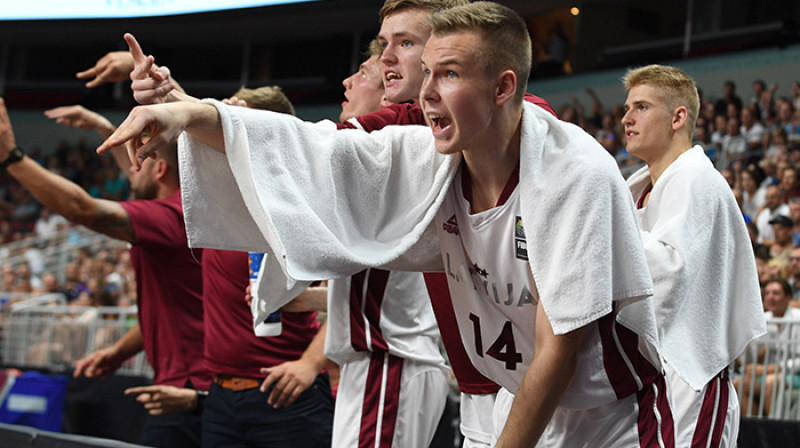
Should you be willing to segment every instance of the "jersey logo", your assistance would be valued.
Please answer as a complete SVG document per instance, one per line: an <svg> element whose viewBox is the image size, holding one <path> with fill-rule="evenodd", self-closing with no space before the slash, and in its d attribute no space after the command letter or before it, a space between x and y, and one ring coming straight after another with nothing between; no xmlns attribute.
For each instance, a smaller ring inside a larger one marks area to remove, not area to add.
<svg viewBox="0 0 800 448"><path fill-rule="evenodd" d="M524 227L522 219L520 216L516 216L515 222L514 235L515 252L516 258L523 260L528 260L528 256L526 236Z"/></svg>
<svg viewBox="0 0 800 448"><path fill-rule="evenodd" d="M450 218L449 218L447 222L443 224L443 230L448 233L458 235L459 233L458 225L455 214Z"/></svg>

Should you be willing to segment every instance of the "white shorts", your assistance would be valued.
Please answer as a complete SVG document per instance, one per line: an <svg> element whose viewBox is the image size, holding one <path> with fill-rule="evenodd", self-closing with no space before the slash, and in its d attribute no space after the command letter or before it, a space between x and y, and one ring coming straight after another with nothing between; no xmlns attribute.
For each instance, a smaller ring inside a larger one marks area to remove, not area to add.
<svg viewBox="0 0 800 448"><path fill-rule="evenodd" d="M535 448L620 447L654 447L671 448L673 444L673 428L668 401L665 382L662 380L645 388L640 392L597 408L583 409L575 409L557 408ZM510 411L514 395L503 387L498 393L494 413L495 434L493 440L493 445L497 441Z"/></svg>
<svg viewBox="0 0 800 448"><path fill-rule="evenodd" d="M440 367L400 358L384 353L366 353L340 366L341 373L335 406L332 443L331 447L356 448L362 446L386 448L427 447L431 442L444 410L449 387L448 376Z"/></svg>
<svg viewBox="0 0 800 448"><path fill-rule="evenodd" d="M739 426L740 408L737 394L728 373L727 369L715 377L699 391L695 391L677 375L670 365L665 363L666 376L668 381L669 397L676 429L675 446L679 448L694 446L717 448L735 447L737 442Z"/></svg>
<svg viewBox="0 0 800 448"><path fill-rule="evenodd" d="M497 393L487 394L473 394L461 393L460 408L460 429L464 439L463 448L488 448L492 446L493 436L494 432L493 427L493 411Z"/></svg>

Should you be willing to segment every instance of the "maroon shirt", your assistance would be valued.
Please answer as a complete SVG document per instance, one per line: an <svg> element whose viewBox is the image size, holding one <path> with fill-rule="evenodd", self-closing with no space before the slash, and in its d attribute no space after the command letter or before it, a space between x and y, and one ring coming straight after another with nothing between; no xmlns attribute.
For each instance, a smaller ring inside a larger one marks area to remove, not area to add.
<svg viewBox="0 0 800 448"><path fill-rule="evenodd" d="M203 251L189 249L186 234L179 190L166 199L125 201L120 203L127 212L136 236L136 242L130 251L132 265L136 275L139 321L144 341L144 349L155 374L153 383L183 387L189 380L195 388L207 390L210 386L211 376L206 369L202 354L203 342L202 273L199 259Z"/></svg>
<svg viewBox="0 0 800 448"><path fill-rule="evenodd" d="M284 362L298 360L320 328L315 312L295 313L281 312L282 334L274 337L258 337L253 333L252 314L244 298L246 287L249 283L248 256L246 252L205 249L202 257L205 322L205 357L207 370L214 374L248 377L266 377L258 371L262 367L272 367Z"/></svg>

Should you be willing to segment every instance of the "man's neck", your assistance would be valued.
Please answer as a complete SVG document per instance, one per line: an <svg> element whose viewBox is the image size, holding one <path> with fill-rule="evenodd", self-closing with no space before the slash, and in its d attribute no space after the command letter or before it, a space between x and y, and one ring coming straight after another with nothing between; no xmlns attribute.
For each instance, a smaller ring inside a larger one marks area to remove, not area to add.
<svg viewBox="0 0 800 448"><path fill-rule="evenodd" d="M158 199L166 199L173 195L177 191L181 188L180 187L176 180L164 183L159 183L159 185L156 197Z"/></svg>
<svg viewBox="0 0 800 448"><path fill-rule="evenodd" d="M497 133L494 145L470 149L463 152L464 162L471 178L472 191L471 212L478 213L495 207L511 175L519 164L520 157L521 125L521 111L517 122L506 120L507 126L497 126L501 131Z"/></svg>

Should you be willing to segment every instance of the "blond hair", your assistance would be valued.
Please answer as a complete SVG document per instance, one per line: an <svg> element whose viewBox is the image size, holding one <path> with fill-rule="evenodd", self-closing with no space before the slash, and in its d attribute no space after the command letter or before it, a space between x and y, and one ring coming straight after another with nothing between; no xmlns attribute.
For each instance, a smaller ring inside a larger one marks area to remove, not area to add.
<svg viewBox="0 0 800 448"><path fill-rule="evenodd" d="M373 38L370 43L368 49L365 53L365 56L367 60L373 57L373 56L377 57L379 61L383 53L384 49L380 42L379 42L377 38ZM378 78L378 86L380 89L384 89L383 79Z"/></svg>
<svg viewBox="0 0 800 448"><path fill-rule="evenodd" d="M699 95L694 81L690 76L680 69L675 67L654 64L630 70L621 79L627 91L635 86L644 84L666 90L663 96L665 101L672 111L681 106L686 107L688 114L687 128L691 135L694 129L699 112L700 104Z"/></svg>
<svg viewBox="0 0 800 448"><path fill-rule="evenodd" d="M237 98L246 102L249 108L265 110L295 115L295 110L292 104L286 96L278 86L265 86L254 89L250 89L243 87L233 95Z"/></svg>
<svg viewBox="0 0 800 448"><path fill-rule="evenodd" d="M380 11L379 16L381 22L388 16L406 9L416 8L430 11L432 14L446 9L467 4L469 0L386 0Z"/></svg>
<svg viewBox="0 0 800 448"><path fill-rule="evenodd" d="M493 2L479 1L438 12L432 18L432 35L442 35L461 32L479 32L483 43L477 51L479 60L487 72L492 74L509 69L517 75L517 91L514 99L521 104L526 90L532 62L531 40L524 20L515 12L509 8Z"/></svg>
<svg viewBox="0 0 800 448"><path fill-rule="evenodd" d="M368 49L365 55L368 59L373 56L381 57L383 53L384 49L380 42L375 38L370 41Z"/></svg>

